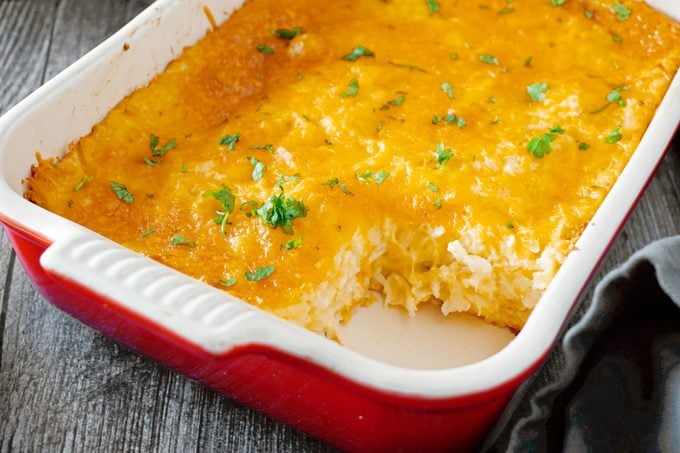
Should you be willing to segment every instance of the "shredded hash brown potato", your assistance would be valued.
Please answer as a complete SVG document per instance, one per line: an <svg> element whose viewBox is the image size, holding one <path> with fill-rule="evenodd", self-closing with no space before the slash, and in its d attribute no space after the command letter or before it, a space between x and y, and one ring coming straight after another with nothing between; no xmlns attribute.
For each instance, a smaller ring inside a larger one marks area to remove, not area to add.
<svg viewBox="0 0 680 453"><path fill-rule="evenodd" d="M339 0L334 2L250 0L226 22L186 51L147 86L134 91L58 160L37 159L25 197L126 246L305 327L331 336L356 306L381 301L413 312L424 302L439 304L443 313L467 312L518 331L632 154L680 64L680 27L637 0L569 0L555 7L550 0L487 0L483 3L458 0Z"/></svg>

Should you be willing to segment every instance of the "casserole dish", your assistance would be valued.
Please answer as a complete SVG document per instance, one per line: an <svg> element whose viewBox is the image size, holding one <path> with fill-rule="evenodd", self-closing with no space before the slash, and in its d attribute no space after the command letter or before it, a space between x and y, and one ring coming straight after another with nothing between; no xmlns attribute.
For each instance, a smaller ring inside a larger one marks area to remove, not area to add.
<svg viewBox="0 0 680 453"><path fill-rule="evenodd" d="M122 32L12 111L2 123L2 214L22 261L44 294L62 308L115 339L226 394L234 397L293 425L346 448L443 447L470 445L493 419L516 384L534 368L547 351L583 285L653 171L677 122L678 88L676 80L633 159L539 305L519 337L509 347L489 360L452 370L428 372L401 369L374 362L312 334L249 307L184 276L137 255L21 200L21 179L26 176L36 148L48 155L56 155L72 140L85 133L114 103L165 65L177 49L199 37L208 26L200 3L161 2ZM219 21L227 17L223 2L208 3ZM59 123L40 134L28 133L49 119ZM173 30L181 30L175 43L164 43ZM123 53L124 42L131 49Z"/></svg>

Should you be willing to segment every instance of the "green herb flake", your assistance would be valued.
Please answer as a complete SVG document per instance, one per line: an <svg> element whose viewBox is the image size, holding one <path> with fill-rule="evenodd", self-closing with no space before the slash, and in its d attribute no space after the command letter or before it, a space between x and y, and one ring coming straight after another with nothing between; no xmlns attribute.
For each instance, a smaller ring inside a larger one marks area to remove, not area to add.
<svg viewBox="0 0 680 453"><path fill-rule="evenodd" d="M495 65L500 65L500 63L498 59L492 55L488 54L480 54L478 57L480 61L481 61L488 64Z"/></svg>
<svg viewBox="0 0 680 453"><path fill-rule="evenodd" d="M357 96L357 95L359 91L359 85L357 80L355 79L351 79L348 85L347 91L340 94L341 98L346 98L351 96L353 97Z"/></svg>
<svg viewBox="0 0 680 453"><path fill-rule="evenodd" d="M175 148L177 144L175 139L169 139L163 147L159 148L157 147L160 145L160 141L159 137L152 134L150 137L150 148L153 156L161 157L165 155L169 151Z"/></svg>
<svg viewBox="0 0 680 453"><path fill-rule="evenodd" d="M509 221L506 221L505 224L504 224L507 229L514 229L515 227L513 223Z"/></svg>
<svg viewBox="0 0 680 453"><path fill-rule="evenodd" d="M67 201L67 205L70 209L73 206L74 202L73 200L69 198Z"/></svg>
<svg viewBox="0 0 680 453"><path fill-rule="evenodd" d="M442 207L442 202L441 198L436 198L433 202L433 206L438 209L441 209Z"/></svg>
<svg viewBox="0 0 680 453"><path fill-rule="evenodd" d="M427 187L431 192L435 193L439 192L440 188L435 184L431 182L428 182Z"/></svg>
<svg viewBox="0 0 680 453"><path fill-rule="evenodd" d="M228 146L228 150L230 151L234 151L235 146L238 141L239 141L241 133L236 133L232 135L227 135L223 137L220 141L220 145L223 145Z"/></svg>
<svg viewBox="0 0 680 453"><path fill-rule="evenodd" d="M578 147L579 150L584 151L589 149L590 147L590 145L584 142L581 142Z"/></svg>
<svg viewBox="0 0 680 453"><path fill-rule="evenodd" d="M233 277L229 278L225 279L227 280L219 281L218 284L224 287L230 287L236 284L237 282L237 278Z"/></svg>
<svg viewBox="0 0 680 453"><path fill-rule="evenodd" d="M508 14L514 12L514 8L510 6L507 6L503 8L498 12L501 14Z"/></svg>
<svg viewBox="0 0 680 453"><path fill-rule="evenodd" d="M490 97L487 99L487 103L491 104L495 104L497 101L495 97Z"/></svg>
<svg viewBox="0 0 680 453"><path fill-rule="evenodd" d="M188 172L188 168L186 164L183 164L181 167L181 171L182 173L186 173Z"/></svg>
<svg viewBox="0 0 680 453"><path fill-rule="evenodd" d="M84 177L75 185L73 189L75 192L79 191L93 179L95 177L92 175L90 176Z"/></svg>
<svg viewBox="0 0 680 453"><path fill-rule="evenodd" d="M177 235L173 237L172 236L170 243L174 246L183 246L191 248L195 248L196 247L196 243L195 242L187 241L185 237L182 235Z"/></svg>
<svg viewBox="0 0 680 453"><path fill-rule="evenodd" d="M376 183L376 184L381 185L390 175L390 173L386 171L383 170L378 172L373 175L373 178Z"/></svg>
<svg viewBox="0 0 680 453"><path fill-rule="evenodd" d="M592 10L586 9L584 11L584 16L588 19L593 19L594 15L594 13Z"/></svg>
<svg viewBox="0 0 680 453"><path fill-rule="evenodd" d="M458 53L454 53L456 52L449 54L449 58L452 60L458 60L459 58L459 57Z"/></svg>
<svg viewBox="0 0 680 453"><path fill-rule="evenodd" d="M449 148L445 148L445 145L442 143L438 143L436 148L435 155L436 161L440 168L446 165L447 162L451 159L452 155L452 150Z"/></svg>
<svg viewBox="0 0 680 453"><path fill-rule="evenodd" d="M620 132L620 127L619 127L615 129L606 137L605 138L605 143L609 144L613 144L618 142L619 141L623 138L622 134Z"/></svg>
<svg viewBox="0 0 680 453"><path fill-rule="evenodd" d="M300 174L295 174L289 176L283 175L279 177L275 185L282 189L282 187L285 183L293 181L298 183L301 179Z"/></svg>
<svg viewBox="0 0 680 453"><path fill-rule="evenodd" d="M457 121L457 125L460 129L464 129L465 128L467 124L465 119L463 117L459 117Z"/></svg>
<svg viewBox="0 0 680 453"><path fill-rule="evenodd" d="M221 230L222 234L225 234L225 227L228 223L228 217L234 210L236 200L234 194L228 186L222 184L221 188L215 191L208 191L203 194L204 197L213 197L220 205L221 209L216 211L217 216L213 219L215 223L221 226Z"/></svg>
<svg viewBox="0 0 680 453"><path fill-rule="evenodd" d="M540 159L551 153L552 149L551 143L557 138L557 134L564 134L564 130L561 126L557 125L551 129L549 133L531 139L527 146L528 151L536 157Z"/></svg>
<svg viewBox="0 0 680 453"><path fill-rule="evenodd" d="M532 67L532 56L530 56L525 59L524 64L525 67L530 68Z"/></svg>
<svg viewBox="0 0 680 453"><path fill-rule="evenodd" d="M437 124L441 122L444 122L450 125L456 124L458 120L457 116L455 114L452 113L441 116L436 115L432 117L432 124Z"/></svg>
<svg viewBox="0 0 680 453"><path fill-rule="evenodd" d="M294 234L293 221L298 218L306 217L308 210L302 201L291 197L286 197L282 190L281 194L277 195L272 194L269 200L264 203L263 206L256 210L256 214L264 223L269 225L274 228L280 227L285 234Z"/></svg>
<svg viewBox="0 0 680 453"><path fill-rule="evenodd" d="M275 269L273 266L266 266L255 269L253 272L247 271L245 274L245 278L249 281L254 282L262 280L269 277L274 273Z"/></svg>
<svg viewBox="0 0 680 453"><path fill-rule="evenodd" d="M624 5L622 3L620 0L615 0L615 5L611 8L612 12L616 15L616 18L620 21L624 21L629 19L631 15L632 11Z"/></svg>
<svg viewBox="0 0 680 453"><path fill-rule="evenodd" d="M270 153L274 152L273 151L273 144L265 144L263 145L256 145L250 146L250 148L248 149L255 150L264 150Z"/></svg>
<svg viewBox="0 0 680 453"><path fill-rule="evenodd" d="M615 33L611 33L612 41L616 43L622 43L623 41L623 39L619 35Z"/></svg>
<svg viewBox="0 0 680 453"><path fill-rule="evenodd" d="M360 181L366 183L370 183L372 179L373 175L373 171L366 171L362 173L355 173L355 177Z"/></svg>
<svg viewBox="0 0 680 453"><path fill-rule="evenodd" d="M551 0L552 5L555 6L561 6L565 4L566 2L566 0Z"/></svg>
<svg viewBox="0 0 680 453"><path fill-rule="evenodd" d="M142 233L141 237L144 238L156 232L156 229L154 228L150 228L148 229Z"/></svg>
<svg viewBox="0 0 680 453"><path fill-rule="evenodd" d="M544 82L538 82L527 86L526 91L533 101L540 102L544 100L546 96L546 92L549 88L548 83Z"/></svg>
<svg viewBox="0 0 680 453"><path fill-rule="evenodd" d="M133 203L134 197L127 189L124 185L117 182L110 181L110 185L113 191L117 198L129 204Z"/></svg>
<svg viewBox="0 0 680 453"><path fill-rule="evenodd" d="M159 161L161 160L150 159L146 157L143 157L143 160L148 167L154 167L161 162Z"/></svg>
<svg viewBox="0 0 680 453"><path fill-rule="evenodd" d="M400 96L388 102L389 105L394 106L401 106L405 102L405 98L404 96Z"/></svg>
<svg viewBox="0 0 680 453"><path fill-rule="evenodd" d="M278 37L282 39L291 40L300 35L304 33L303 29L299 25L291 29L282 28L271 31L271 34Z"/></svg>
<svg viewBox="0 0 680 453"><path fill-rule="evenodd" d="M440 86L442 90L447 96L450 99L454 99L454 97L453 88L451 84L447 82L441 82Z"/></svg>
<svg viewBox="0 0 680 453"><path fill-rule="evenodd" d="M622 98L621 93L623 91L628 91L627 85L622 87L613 89L607 96L606 98L608 102L616 104L623 107L627 104L624 98Z"/></svg>
<svg viewBox="0 0 680 453"><path fill-rule="evenodd" d="M293 239L286 242L280 246L281 250L283 250L287 251L297 249L302 245L303 239L301 238L295 238L297 239Z"/></svg>
<svg viewBox="0 0 680 453"><path fill-rule="evenodd" d="M321 184L326 185L332 190L336 185L337 185L344 194L349 196L353 196L355 194L353 193L347 189L344 183L340 182L338 178L334 178L326 181Z"/></svg>
<svg viewBox="0 0 680 453"><path fill-rule="evenodd" d="M374 57L375 53L369 49L360 45L358 45L353 48L352 52L342 57L344 60L353 62L358 60L361 57Z"/></svg>
<svg viewBox="0 0 680 453"><path fill-rule="evenodd" d="M425 2L428 8L431 15L436 13L439 9L440 7L440 3L436 0L425 0Z"/></svg>
<svg viewBox="0 0 680 453"><path fill-rule="evenodd" d="M261 53L266 55L273 54L275 53L274 49L270 46L266 44L260 44L256 46L256 49Z"/></svg>
<svg viewBox="0 0 680 453"><path fill-rule="evenodd" d="M262 179L264 172L267 168L265 164L257 159L253 157L248 157L248 159L253 168L252 174L251 174L253 181L258 181Z"/></svg>

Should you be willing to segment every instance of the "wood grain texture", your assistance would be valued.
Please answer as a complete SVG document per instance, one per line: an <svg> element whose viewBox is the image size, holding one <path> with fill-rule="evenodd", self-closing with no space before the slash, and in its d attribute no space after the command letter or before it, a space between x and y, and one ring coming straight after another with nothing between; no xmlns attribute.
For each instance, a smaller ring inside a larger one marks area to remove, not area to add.
<svg viewBox="0 0 680 453"><path fill-rule="evenodd" d="M258 413L242 407L115 344L53 308L34 291L2 232L0 236L0 295L2 302L0 314L0 451L7 451L275 451L329 451L328 447ZM152 1L145 0L0 0L0 114L115 31ZM680 141L678 137L646 193L597 274L595 282L638 249L655 239L680 233ZM583 311L592 294L592 284L579 310ZM560 367L554 360L546 366Z"/></svg>

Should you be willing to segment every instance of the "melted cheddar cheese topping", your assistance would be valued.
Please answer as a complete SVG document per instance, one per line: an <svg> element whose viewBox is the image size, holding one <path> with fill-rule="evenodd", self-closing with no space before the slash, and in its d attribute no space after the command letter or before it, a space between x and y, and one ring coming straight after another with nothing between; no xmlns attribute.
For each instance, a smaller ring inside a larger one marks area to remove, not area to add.
<svg viewBox="0 0 680 453"><path fill-rule="evenodd" d="M226 22L184 53L149 84L128 96L58 161L40 159L34 169L26 196L34 202L148 256L315 331L332 334L357 305L381 301L415 311L420 302L438 303L444 313L466 310L501 326L519 329L635 149L680 62L680 27L637 0L568 0L559 6L550 0L440 0L338 0L334 2L250 0Z"/></svg>

